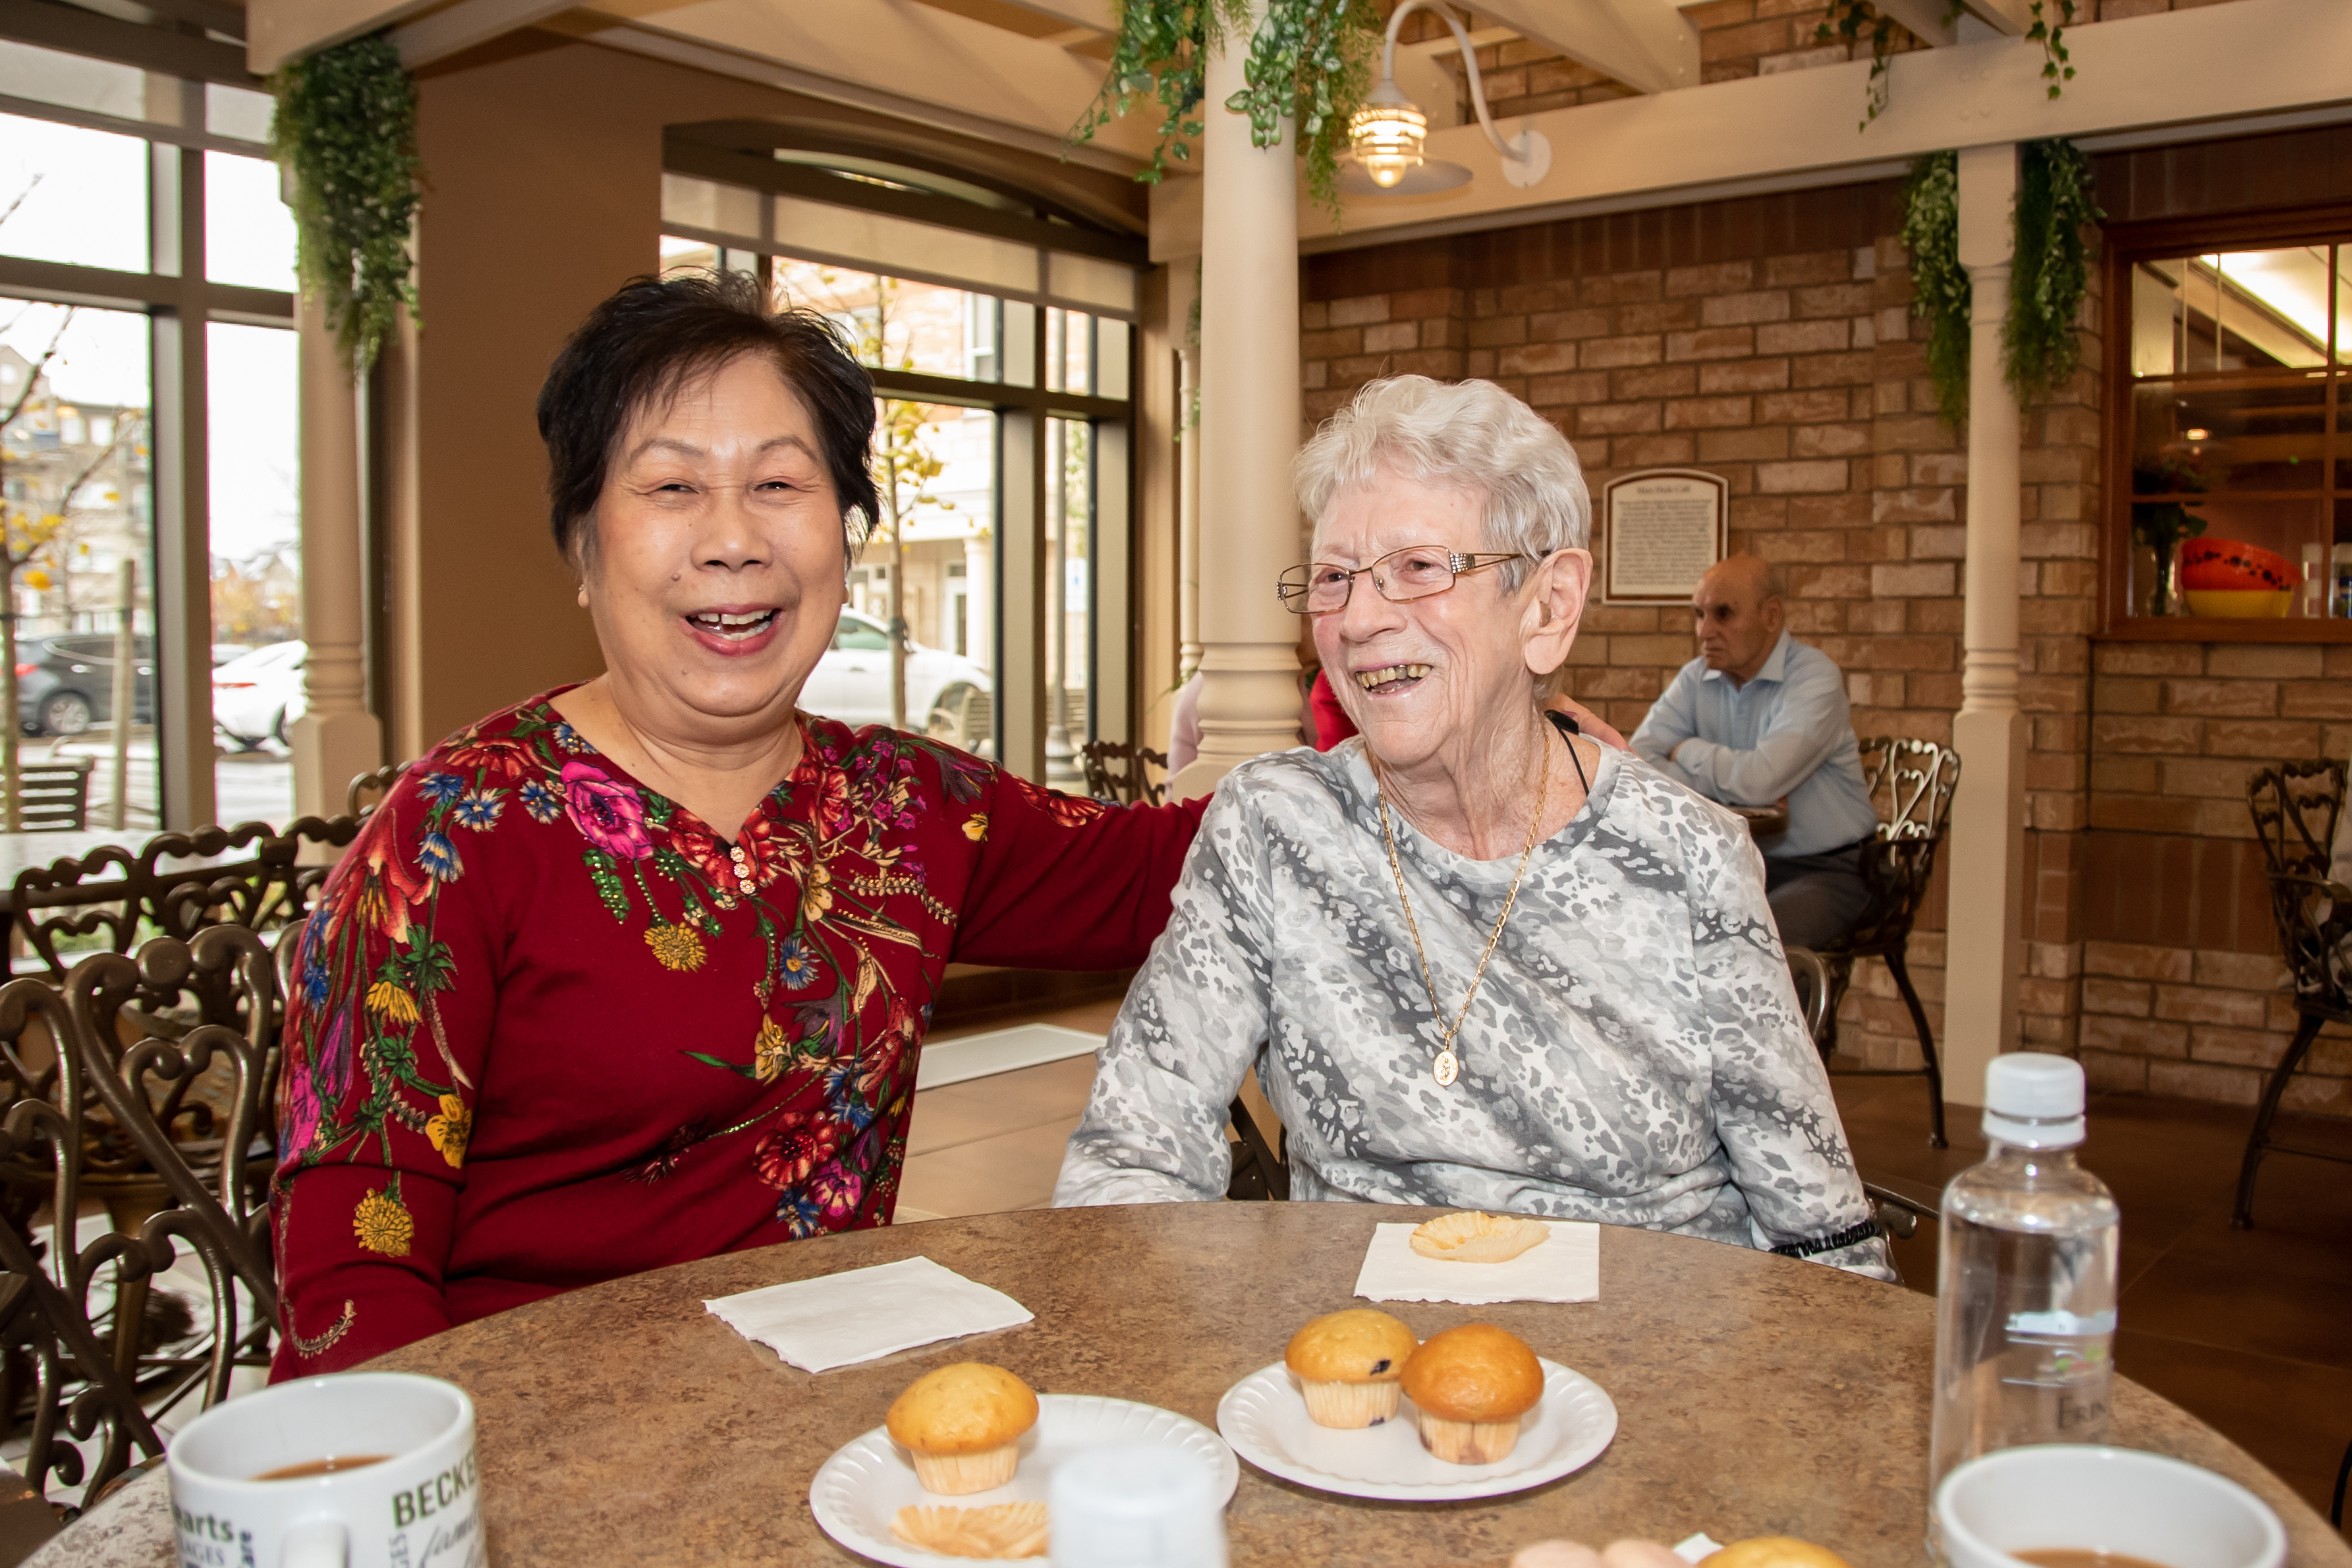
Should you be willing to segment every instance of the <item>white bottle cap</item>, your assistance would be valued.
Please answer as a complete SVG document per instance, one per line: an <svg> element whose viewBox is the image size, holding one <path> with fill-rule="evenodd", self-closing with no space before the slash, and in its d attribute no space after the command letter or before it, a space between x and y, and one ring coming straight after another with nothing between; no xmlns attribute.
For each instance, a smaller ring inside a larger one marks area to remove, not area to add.
<svg viewBox="0 0 2352 1568"><path fill-rule="evenodd" d="M2012 1146L2032 1149L2053 1149L2078 1145L2084 1140L2085 1079L2080 1064L2073 1059L2042 1053L2020 1052L1998 1056L1987 1066L1986 1103L1982 1130L1987 1137Z"/></svg>
<svg viewBox="0 0 2352 1568"><path fill-rule="evenodd" d="M1054 1469L1049 1487L1051 1562L1055 1568L1226 1568L1227 1555L1221 1500L1209 1464L1190 1453L1153 1444L1129 1443L1094 1449L1071 1458Z"/></svg>

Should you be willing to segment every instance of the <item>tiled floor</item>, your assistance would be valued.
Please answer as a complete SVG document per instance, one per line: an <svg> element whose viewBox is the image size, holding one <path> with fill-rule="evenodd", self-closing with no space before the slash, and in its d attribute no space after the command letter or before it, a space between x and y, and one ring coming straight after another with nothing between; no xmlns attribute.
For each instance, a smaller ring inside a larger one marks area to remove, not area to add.
<svg viewBox="0 0 2352 1568"><path fill-rule="evenodd" d="M2275 1155L2264 1165L2252 1232L2231 1232L2227 1218L2250 1113L2240 1110L2113 1094L2094 1098L2084 1163L2113 1187L2124 1211L2124 1278L2117 1350L2119 1369L2205 1419L2252 1453L2323 1511L2352 1430L2352 1169L2318 1161ZM898 1210L902 1220L1048 1205L1065 1141L1082 1110L1093 1063L1083 1058L919 1093ZM1982 1153L1982 1142L1964 1117L1955 1120L1951 1150L1927 1149L1923 1085L1901 1079L1839 1079L1835 1087L1859 1163L1871 1177L1928 1194ZM1934 1291L1934 1226L1924 1225L1916 1239L1897 1245L1898 1259L1913 1289ZM1115 1003L1041 1013L1037 1020L1100 1033L1109 1027ZM2325 1122L2283 1128L2288 1134L2352 1151L2352 1127Z"/></svg>

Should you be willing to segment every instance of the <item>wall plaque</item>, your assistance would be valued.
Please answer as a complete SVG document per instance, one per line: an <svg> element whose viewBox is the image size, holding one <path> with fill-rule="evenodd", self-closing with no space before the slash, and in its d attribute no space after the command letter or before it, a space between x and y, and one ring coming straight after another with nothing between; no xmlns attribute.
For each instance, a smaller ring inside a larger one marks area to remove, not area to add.
<svg viewBox="0 0 2352 1568"><path fill-rule="evenodd" d="M1727 481L1719 476L1696 469L1668 468L1628 473L1609 482L1602 490L1602 602L1627 605L1687 605L1702 574L1723 558L1727 548Z"/></svg>

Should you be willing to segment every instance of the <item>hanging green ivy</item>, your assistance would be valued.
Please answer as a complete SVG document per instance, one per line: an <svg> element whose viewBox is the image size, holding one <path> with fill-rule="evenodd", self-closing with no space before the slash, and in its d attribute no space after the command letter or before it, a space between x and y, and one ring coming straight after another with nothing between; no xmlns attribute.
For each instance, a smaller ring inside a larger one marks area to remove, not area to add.
<svg viewBox="0 0 2352 1568"><path fill-rule="evenodd" d="M2057 139L2022 143L2010 305L2003 329L2005 372L2021 404L2052 395L2074 374L2081 357L2076 320L2089 286L2091 248L2085 232L2105 216L2095 204L2089 158L2069 141Z"/></svg>
<svg viewBox="0 0 2352 1568"><path fill-rule="evenodd" d="M1871 43L1872 63L1865 100L1865 113L1857 130L1864 130L1888 106L1889 64L1898 28L1894 19L1878 11L1870 0L1829 0L1827 11L1816 28L1813 40L1823 45L1843 42L1852 50L1867 32ZM2048 81L2047 97L2060 98L2063 82L2075 75L2063 37L2063 28L2075 23L2078 0L2054 0L2059 16L2053 22L2046 12L2053 0L2030 0L2031 25L2024 38L2042 45L2046 58L2041 75ZM1954 26L1967 11L1962 0L1948 0L1942 26Z"/></svg>
<svg viewBox="0 0 2352 1568"><path fill-rule="evenodd" d="M354 374L364 374L396 326L399 309L417 310L409 241L420 194L421 166L415 152L415 106L414 89L389 39L380 36L352 40L289 63L271 80L277 101L271 149L289 177L298 232L298 272L305 292L319 300Z"/></svg>
<svg viewBox="0 0 2352 1568"><path fill-rule="evenodd" d="M1337 217L1339 157L1349 146L1349 121L1370 87L1371 60L1382 39L1382 22L1369 0L1268 0L1244 66L1244 88L1228 98L1223 108L1249 118L1253 145L1268 148L1279 141L1285 116L1294 121L1310 197ZM1125 0L1118 36L1100 94L1069 134L1071 143L1087 142L1103 126L1147 102L1157 102L1161 117L1152 163L1138 178L1150 184L1164 178L1170 161L1189 162L1206 125L1202 116L1207 57L1227 30L1249 26L1247 0Z"/></svg>
<svg viewBox="0 0 2352 1568"><path fill-rule="evenodd" d="M1967 410L1970 347L1970 281L1958 256L1958 153L1948 151L1925 155L1913 163L1901 196L1904 216L1899 237L1912 257L1913 311L1928 324L1927 358L1942 419L1957 430Z"/></svg>
<svg viewBox="0 0 2352 1568"><path fill-rule="evenodd" d="M2091 246L2086 231L2104 217L2094 198L2089 159L2069 141L2056 140L2021 143L2009 304L2002 329L2003 374L2023 407L2057 391L2078 368L2080 350L2076 321L2089 286ZM1916 159L1904 185L1901 240L1911 250L1915 313L1928 323L1927 361L1942 418L1957 430L1967 414L1970 363L1970 282L1958 257L1958 153L1947 151Z"/></svg>

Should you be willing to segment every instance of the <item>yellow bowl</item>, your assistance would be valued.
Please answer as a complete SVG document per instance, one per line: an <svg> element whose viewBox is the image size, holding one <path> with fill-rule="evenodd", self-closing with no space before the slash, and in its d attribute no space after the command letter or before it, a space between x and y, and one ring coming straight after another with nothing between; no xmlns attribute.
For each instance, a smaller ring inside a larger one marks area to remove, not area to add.
<svg viewBox="0 0 2352 1568"><path fill-rule="evenodd" d="M2183 594L2192 616L2235 619L2284 618L2288 615L2293 590L2183 590Z"/></svg>

